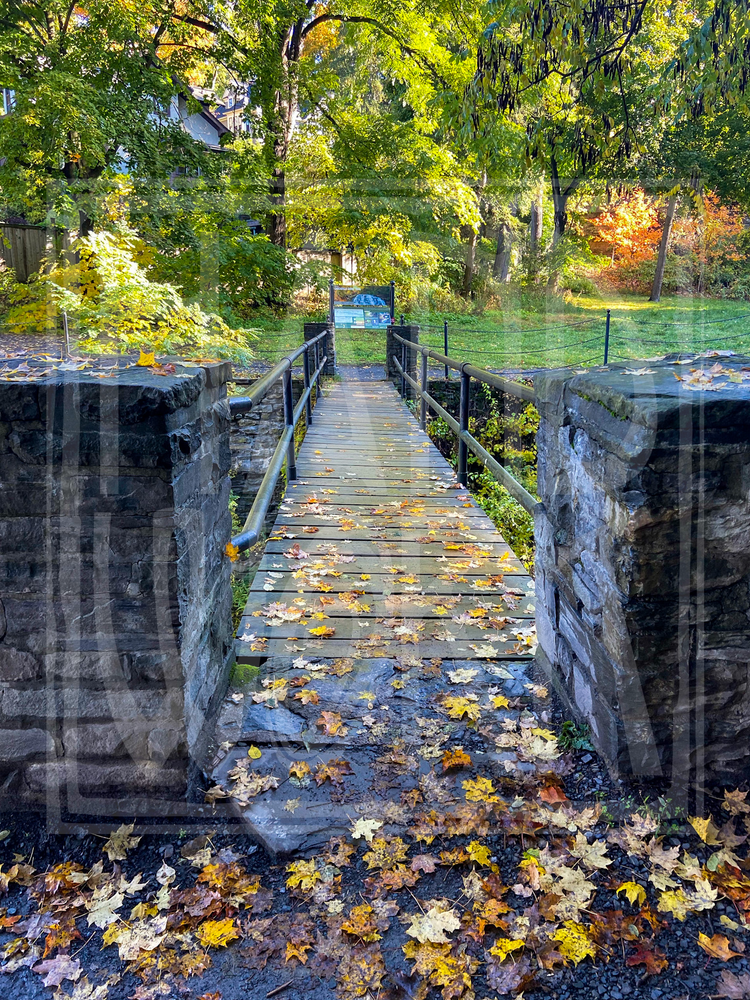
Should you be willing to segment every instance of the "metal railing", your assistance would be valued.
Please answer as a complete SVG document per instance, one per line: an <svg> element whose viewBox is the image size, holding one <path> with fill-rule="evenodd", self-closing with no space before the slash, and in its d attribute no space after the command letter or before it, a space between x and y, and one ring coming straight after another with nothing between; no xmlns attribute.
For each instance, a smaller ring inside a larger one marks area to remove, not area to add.
<svg viewBox="0 0 750 1000"><path fill-rule="evenodd" d="M535 403L535 394L532 388L477 367L468 362L459 362L436 351L404 338L394 332L393 338L401 344L401 356L400 361L394 353L392 360L401 377L400 382L401 396L405 396L407 383L415 390L420 401L419 421L421 429L425 430L428 407L440 416L458 437L457 477L462 486L468 486L468 451L472 451L497 480L524 509L533 516L540 502L522 486L469 432L469 407L471 379L475 380L527 401ZM428 358L444 366L445 370L454 370L460 374L459 420L455 419L427 390L428 380ZM409 351L414 351L421 355L421 383L407 373Z"/></svg>
<svg viewBox="0 0 750 1000"><path fill-rule="evenodd" d="M246 396L230 398L229 404L232 417L250 412L267 394L279 379L283 379L283 393L285 426L247 517L241 533L231 539L231 544L238 552L246 549L260 538L281 470L286 460L288 482L296 479L296 466L294 434L301 415L305 412L307 428L312 424L312 404L311 395L313 386L317 386L316 403L320 393L320 378L328 359L322 343L329 333L326 330L285 357L266 374L257 380L236 379L236 383L253 385ZM292 366L301 355L303 364L304 390L295 407L292 390Z"/></svg>

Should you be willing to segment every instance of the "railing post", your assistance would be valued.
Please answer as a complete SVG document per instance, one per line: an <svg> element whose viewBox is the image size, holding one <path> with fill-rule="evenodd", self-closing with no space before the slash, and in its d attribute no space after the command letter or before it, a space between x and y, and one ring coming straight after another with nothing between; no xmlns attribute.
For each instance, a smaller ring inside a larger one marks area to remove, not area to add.
<svg viewBox="0 0 750 1000"><path fill-rule="evenodd" d="M284 373L283 380L284 414L285 418L285 426L287 429L292 428L292 434L287 449L287 481L290 482L296 480L296 467L294 433L293 431L294 423L294 407L292 387L292 376L291 367Z"/></svg>
<svg viewBox="0 0 750 1000"><path fill-rule="evenodd" d="M421 390L420 427L422 430L426 430L426 421L427 403L424 395L427 391L427 381L428 359L426 352L421 353Z"/></svg>
<svg viewBox="0 0 750 1000"><path fill-rule="evenodd" d="M459 427L461 432L468 432L469 426L470 376L462 369L460 387L459 416ZM468 458L468 444L459 436L458 453L458 465L457 478L462 486L468 486L467 462Z"/></svg>
<svg viewBox="0 0 750 1000"><path fill-rule="evenodd" d="M335 328L333 324L329 322L308 322L304 324L304 340L308 341L313 339L323 332L327 334L322 343L326 346L320 348L322 352L320 356L322 358L324 352L327 356L327 360L323 374L332 376L336 374L335 333Z"/></svg>
<svg viewBox="0 0 750 1000"><path fill-rule="evenodd" d="M610 335L610 331L611 313L610 309L607 309L606 318L605 336L604 353L604 365L608 364L609 345Z"/></svg>
<svg viewBox="0 0 750 1000"><path fill-rule="evenodd" d="M401 363L402 371L400 383L401 384L400 393L402 398L405 398L406 390L406 383L404 375L406 371L407 361L407 352L406 343L401 343Z"/></svg>
<svg viewBox="0 0 750 1000"><path fill-rule="evenodd" d="M444 320L443 338L444 340L444 349L443 353L447 358L449 356L449 352L448 347L449 347L448 338L448 321ZM446 364L445 369L445 377L446 381L450 378L449 367Z"/></svg>
<svg viewBox="0 0 750 1000"><path fill-rule="evenodd" d="M310 348L306 346L303 356L303 371L304 387L306 391L310 386L310 363L309 354ZM308 428L312 425L312 412L311 395L308 393L305 406L306 414L306 423Z"/></svg>

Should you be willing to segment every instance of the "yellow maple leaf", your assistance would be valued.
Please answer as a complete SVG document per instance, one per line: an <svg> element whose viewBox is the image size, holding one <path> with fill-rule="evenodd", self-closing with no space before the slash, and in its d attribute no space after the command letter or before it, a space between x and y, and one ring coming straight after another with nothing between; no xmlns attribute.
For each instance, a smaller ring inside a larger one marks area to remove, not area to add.
<svg viewBox="0 0 750 1000"><path fill-rule="evenodd" d="M616 894L623 893L631 904L640 906L646 901L646 891L641 885L632 881L628 881L621 884L616 890Z"/></svg>
<svg viewBox="0 0 750 1000"><path fill-rule="evenodd" d="M674 917L680 921L684 921L691 910L690 901L682 889L671 890L661 893L658 903L658 911L664 913L671 913Z"/></svg>
<svg viewBox="0 0 750 1000"><path fill-rule="evenodd" d="M232 563L238 560L240 552L239 548L230 542L228 542L225 547L225 553Z"/></svg>
<svg viewBox="0 0 750 1000"><path fill-rule="evenodd" d="M286 870L289 874L286 883L289 888L294 888L298 887L305 891L309 891L314 887L315 883L322 880L322 875L317 869L316 861L314 858L309 861L302 860L294 862L287 866Z"/></svg>
<svg viewBox="0 0 750 1000"><path fill-rule="evenodd" d="M481 712L479 704L474 700L465 696L446 695L442 700L442 705L446 710L450 718L459 720L466 716L470 721L475 722L479 719Z"/></svg>
<svg viewBox="0 0 750 1000"><path fill-rule="evenodd" d="M142 367L152 367L155 363L155 351L145 352L140 349L139 358L135 365Z"/></svg>
<svg viewBox="0 0 750 1000"><path fill-rule="evenodd" d="M335 633L335 628L326 626L320 626L312 628L308 628L308 632L309 632L313 635L324 637L332 637Z"/></svg>
<svg viewBox="0 0 750 1000"><path fill-rule="evenodd" d="M498 796L494 794L496 790L491 779L485 778L480 776L475 779L470 779L462 782L462 786L466 791L466 800L473 802L483 802L487 804L498 803L500 800Z"/></svg>
<svg viewBox="0 0 750 1000"><path fill-rule="evenodd" d="M509 700L505 696L501 695L497 695L492 698L492 705L493 709L509 708Z"/></svg>
<svg viewBox="0 0 750 1000"><path fill-rule="evenodd" d="M589 956L593 959L596 955L596 946L587 933L584 926L572 920L566 920L551 938L559 943L558 949L565 959L570 960L574 965L578 965L585 958Z"/></svg>
<svg viewBox="0 0 750 1000"><path fill-rule="evenodd" d="M750 804L747 803L748 792L737 789L733 791L724 791L724 801L722 807L733 816L750 813Z"/></svg>
<svg viewBox="0 0 750 1000"><path fill-rule="evenodd" d="M406 934L413 937L422 944L430 943L437 944L449 943L450 939L445 934L457 930L460 926L460 921L454 909L443 911L433 906L427 913L410 915L411 924L406 930Z"/></svg>
<svg viewBox="0 0 750 1000"><path fill-rule="evenodd" d="M198 938L202 947L226 947L230 941L240 938L232 918L221 920L206 920L198 928Z"/></svg>
<svg viewBox="0 0 750 1000"><path fill-rule="evenodd" d="M709 816L707 820L699 817L689 817L689 822L703 842L709 845L717 845L722 842L716 837L719 832L718 828L712 823L712 816Z"/></svg>
<svg viewBox="0 0 750 1000"><path fill-rule="evenodd" d="M524 940L500 938L490 950L489 954L498 957L503 960L511 953L526 946Z"/></svg>
<svg viewBox="0 0 750 1000"><path fill-rule="evenodd" d="M491 851L486 845L482 845L479 841L473 841L467 846L466 850L471 860L481 866L492 867L491 856Z"/></svg>
<svg viewBox="0 0 750 1000"><path fill-rule="evenodd" d="M140 837L133 837L134 824L126 825L122 824L117 830L112 833L102 849L106 852L110 861L126 860L126 854L128 850L137 846L142 838Z"/></svg>
<svg viewBox="0 0 750 1000"><path fill-rule="evenodd" d="M311 773L311 769L308 763L304 761L293 761L289 767L289 775L298 779L302 779Z"/></svg>

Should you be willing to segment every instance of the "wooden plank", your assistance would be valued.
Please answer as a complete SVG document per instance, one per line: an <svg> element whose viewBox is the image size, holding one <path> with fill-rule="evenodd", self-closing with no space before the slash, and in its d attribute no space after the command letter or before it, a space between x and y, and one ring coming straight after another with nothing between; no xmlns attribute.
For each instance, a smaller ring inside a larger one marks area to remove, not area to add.
<svg viewBox="0 0 750 1000"><path fill-rule="evenodd" d="M454 470L421 430L390 384L341 384L326 392L298 455L298 479L288 487L252 586L238 635L253 635L255 640L237 642L239 662L256 662L266 657L413 656L425 658L518 660L528 658L527 646L521 639L534 621L533 583L485 513L455 480ZM278 621L272 605L281 610L305 608L302 621ZM333 628L332 636L316 636L310 629ZM306 552L306 559L285 558L284 553Z"/></svg>

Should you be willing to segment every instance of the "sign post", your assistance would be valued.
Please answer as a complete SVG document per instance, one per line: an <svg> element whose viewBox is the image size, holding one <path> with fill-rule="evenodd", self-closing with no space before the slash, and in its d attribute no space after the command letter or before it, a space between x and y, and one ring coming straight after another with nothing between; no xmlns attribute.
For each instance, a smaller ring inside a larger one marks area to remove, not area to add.
<svg viewBox="0 0 750 1000"><path fill-rule="evenodd" d="M395 286L393 282L386 286L367 286L361 287L335 286L331 280L329 287L330 303L329 308L334 325L340 329L386 329L393 321L395 305Z"/></svg>

